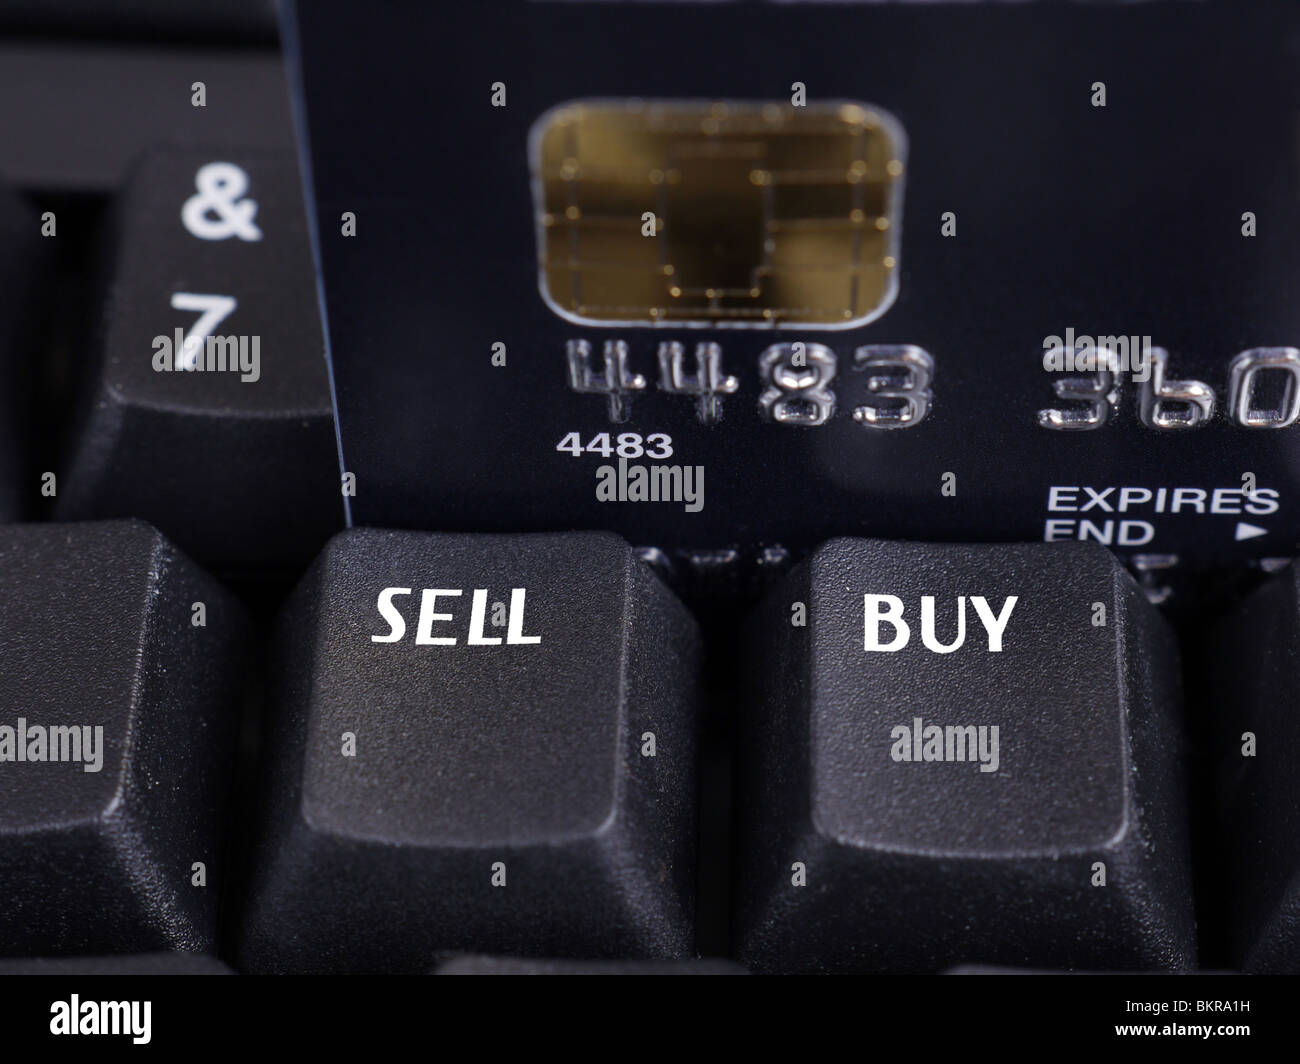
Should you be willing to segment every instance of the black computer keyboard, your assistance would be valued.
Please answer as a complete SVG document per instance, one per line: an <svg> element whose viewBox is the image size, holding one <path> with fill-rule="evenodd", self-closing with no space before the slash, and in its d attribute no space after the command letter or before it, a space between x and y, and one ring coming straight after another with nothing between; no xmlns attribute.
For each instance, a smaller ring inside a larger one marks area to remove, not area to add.
<svg viewBox="0 0 1300 1064"><path fill-rule="evenodd" d="M82 995L9 999L37 1040L105 1033L96 997L139 998L118 976L192 974L1300 973L1300 569L1300 427L1298 12L1285 3L983 4L523 2L476 8L318 3L0 5L0 954L0 974L51 974ZM1256 981L1103 990L1080 1040L1123 1024L1207 1024L1215 1037L1248 1034ZM922 994L1007 1014L1084 991L973 991L994 981L940 980ZM920 1023L906 980L871 992ZM130 1009L112 1020L122 1041L158 1041ZM185 1015L187 992L155 979L148 994ZM225 990L220 999L257 1010L256 993Z"/></svg>

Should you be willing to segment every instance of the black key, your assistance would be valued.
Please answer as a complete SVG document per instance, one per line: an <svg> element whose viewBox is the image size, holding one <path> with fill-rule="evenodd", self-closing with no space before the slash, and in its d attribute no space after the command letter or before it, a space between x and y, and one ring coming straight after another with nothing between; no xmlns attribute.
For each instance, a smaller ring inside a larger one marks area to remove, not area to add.
<svg viewBox="0 0 1300 1064"><path fill-rule="evenodd" d="M602 533L472 537L358 529L336 536L305 579L283 617L276 737L267 755L273 790L243 937L244 966L255 971L427 971L440 953L479 952L562 957L684 957L692 950L697 636L693 619L621 539Z"/></svg>
<svg viewBox="0 0 1300 1064"><path fill-rule="evenodd" d="M101 335L87 383L90 395L65 474L59 478L56 514L62 518L138 516L149 520L201 562L222 568L271 567L307 561L343 520L328 380L297 174L292 155L187 150L152 153L135 173L117 215L114 258Z"/></svg>
<svg viewBox="0 0 1300 1064"><path fill-rule="evenodd" d="M1195 963L1180 747L1177 653L1164 623L1106 550L1087 544L988 546L930 545L842 539L823 546L766 600L754 624L739 811L742 855L736 879L738 957L757 971L939 970L963 962L1035 967L1173 968Z"/></svg>
<svg viewBox="0 0 1300 1064"><path fill-rule="evenodd" d="M1232 962L1250 971L1300 973L1300 778L1295 770L1300 753L1300 721L1294 695L1300 680L1300 574L1294 565L1251 594L1217 630L1209 641L1216 659L1210 700L1214 728L1211 744L1217 766L1216 807L1222 829L1220 854L1214 870L1226 876L1226 919Z"/></svg>
<svg viewBox="0 0 1300 1064"><path fill-rule="evenodd" d="M109 955L87 957L0 959L0 975L42 975L61 976L82 975L105 976L132 975L233 975L234 971L213 956L195 953L166 952L162 953Z"/></svg>
<svg viewBox="0 0 1300 1064"><path fill-rule="evenodd" d="M435 974L442 975L738 975L749 974L743 967L725 959L703 959L672 961L603 961L559 960L468 955L446 961L437 967Z"/></svg>
<svg viewBox="0 0 1300 1064"><path fill-rule="evenodd" d="M284 151L293 147L293 130L282 60L274 51L227 50L217 47L166 49L154 46L6 38L0 33L0 178L19 188L44 192L105 194L121 189L132 167L145 152L161 144L206 147L217 143ZM194 107L196 81L203 81L206 107ZM104 18L115 17L105 8Z"/></svg>
<svg viewBox="0 0 1300 1064"><path fill-rule="evenodd" d="M222 875L219 832L238 710L240 611L225 592L144 523L126 521L65 525L20 525L0 529L0 802L0 956L42 956L166 950L207 951L213 949L217 883Z"/></svg>

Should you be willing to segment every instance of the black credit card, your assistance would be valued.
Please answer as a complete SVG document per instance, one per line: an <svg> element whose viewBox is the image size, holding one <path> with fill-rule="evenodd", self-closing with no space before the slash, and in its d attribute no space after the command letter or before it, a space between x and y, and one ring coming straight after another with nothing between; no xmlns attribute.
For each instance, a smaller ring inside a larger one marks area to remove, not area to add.
<svg viewBox="0 0 1300 1064"><path fill-rule="evenodd" d="M1148 571L1269 564L1300 544L1300 8L1292 3L771 3L527 2L466 5L314 3L290 17L351 518L355 523L455 531L606 529L698 567L760 565L797 555L834 534L950 540L1094 540Z"/></svg>

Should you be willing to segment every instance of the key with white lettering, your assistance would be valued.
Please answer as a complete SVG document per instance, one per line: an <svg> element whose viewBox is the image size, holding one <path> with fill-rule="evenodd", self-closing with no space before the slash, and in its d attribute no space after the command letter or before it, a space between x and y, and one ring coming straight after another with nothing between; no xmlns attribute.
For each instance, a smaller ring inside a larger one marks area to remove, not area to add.
<svg viewBox="0 0 1300 1064"><path fill-rule="evenodd" d="M266 758L271 789L242 936L242 966L254 971L427 971L443 954L473 952L549 957L674 959L690 955L693 944L697 634L693 619L621 538L601 533L473 536L357 529L335 537L304 579L283 617L272 739Z"/></svg>
<svg viewBox="0 0 1300 1064"><path fill-rule="evenodd" d="M0 956L51 956L162 950L213 951L218 891L226 873L220 835L239 708L243 613L232 597L141 521L7 526L0 530L0 899Z"/></svg>
<svg viewBox="0 0 1300 1064"><path fill-rule="evenodd" d="M67 464L60 470L54 511L60 519L137 516L152 522L189 554L210 567L237 571L305 565L344 520L326 362L297 170L292 154L189 148L159 150L144 157L116 206L111 233L112 252L97 343L87 359L83 409Z"/></svg>
<svg viewBox="0 0 1300 1064"><path fill-rule="evenodd" d="M1231 962L1250 972L1300 973L1300 781L1300 719L1294 695L1300 682L1300 570L1294 564L1262 585L1205 637L1210 680L1206 702L1212 731L1208 743L1215 767L1216 868L1224 878L1223 905Z"/></svg>
<svg viewBox="0 0 1300 1064"><path fill-rule="evenodd" d="M751 625L740 795L741 856L735 878L738 956L759 971L938 971L957 963L1132 969L1192 967L1195 941L1180 750L1180 697L1176 649L1161 619L1107 550L1091 543L960 546L840 539L823 546L766 599Z"/></svg>

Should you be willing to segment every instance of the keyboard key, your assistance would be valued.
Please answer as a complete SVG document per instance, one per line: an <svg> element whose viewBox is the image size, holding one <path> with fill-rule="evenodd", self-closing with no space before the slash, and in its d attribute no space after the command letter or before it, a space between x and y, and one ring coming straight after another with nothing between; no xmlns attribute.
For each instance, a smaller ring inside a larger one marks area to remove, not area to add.
<svg viewBox="0 0 1300 1064"><path fill-rule="evenodd" d="M738 957L759 971L941 970L961 962L1025 967L1182 968L1195 964L1184 793L1179 767L1179 688L1176 650L1163 622L1106 550L1092 545L959 546L840 539L823 546L765 601L753 624L739 804L741 856L736 882Z"/></svg>
<svg viewBox="0 0 1300 1064"><path fill-rule="evenodd" d="M693 948L697 635L693 619L622 540L604 533L464 536L363 529L336 536L301 584L282 620L275 736L266 758L272 791L243 937L243 965L253 971L428 971L439 955L465 951L560 957L682 958Z"/></svg>
<svg viewBox="0 0 1300 1064"><path fill-rule="evenodd" d="M1252 593L1208 640L1215 657L1210 700L1214 729L1211 744L1217 769L1216 802L1221 836L1216 870L1226 873L1226 919L1232 962L1250 971L1300 973L1300 778L1295 771L1300 752L1300 720L1293 696L1300 682L1300 571L1293 565Z"/></svg>
<svg viewBox="0 0 1300 1064"><path fill-rule="evenodd" d="M0 893L5 915L0 922L0 956L43 956L166 950L210 951L214 944L218 884L223 875L219 831L238 714L240 610L227 594L144 523L126 521L63 525L19 525L0 529L0 778Z"/></svg>
<svg viewBox="0 0 1300 1064"><path fill-rule="evenodd" d="M292 145L293 131L283 65L277 52L224 49L213 44L168 50L152 44L15 38L0 31L0 168L0 178L19 188L44 192L100 195L119 191L137 160L157 145L202 146L236 143L249 147L282 150ZM194 107L194 83L204 82L205 107ZM22 100L39 100L34 106L21 106ZM102 18L118 18L105 8Z"/></svg>
<svg viewBox="0 0 1300 1064"><path fill-rule="evenodd" d="M136 516L149 520L194 557L211 566L234 570L285 566L308 561L344 519L327 373L296 167L291 154L183 150L152 153L137 169L118 211L114 255L102 329L85 384L91 395L65 472L59 479L56 513L61 519Z"/></svg>
<svg viewBox="0 0 1300 1064"><path fill-rule="evenodd" d="M558 960L468 955L444 962L437 967L435 974L442 975L740 975L749 974L743 967L725 959L707 959L672 961L604 961Z"/></svg>

